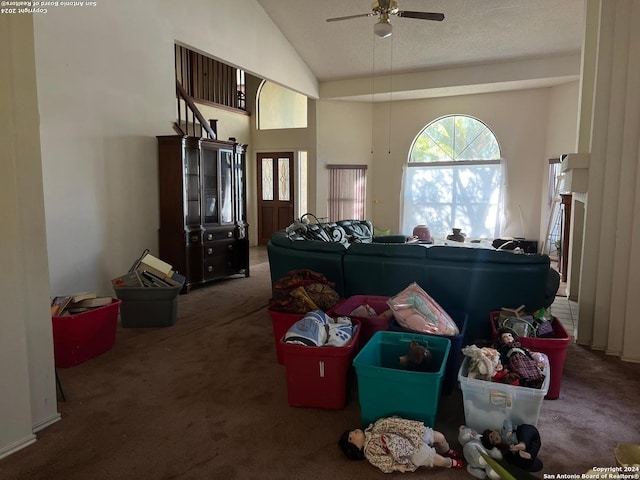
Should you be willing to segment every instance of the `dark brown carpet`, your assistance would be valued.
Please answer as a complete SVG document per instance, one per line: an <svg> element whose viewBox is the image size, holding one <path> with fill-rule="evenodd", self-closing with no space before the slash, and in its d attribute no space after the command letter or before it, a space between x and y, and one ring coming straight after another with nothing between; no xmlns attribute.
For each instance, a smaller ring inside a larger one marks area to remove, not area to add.
<svg viewBox="0 0 640 480"><path fill-rule="evenodd" d="M303 479L323 480L383 478L383 474L367 463L347 461L335 445L342 430L359 426L359 409L355 388L344 410L330 410L291 407L287 406L285 367L276 362L271 322L266 310L270 288L267 262L252 267L252 277L224 281L179 297L178 321L172 327L155 329L118 329L115 348L79 366L58 370L67 400L59 404L62 420L39 433L36 443L0 461L0 479L22 480L189 479ZM560 400L544 400L539 421L543 444L540 456L545 465L542 474L584 473L593 467L616 465L613 451L618 442L640 443L640 418L637 399L640 392L640 365L624 363L573 344L569 346ZM464 420L460 390L442 398L436 426L457 446L457 428ZM408 477L442 479L472 479L466 471L422 470ZM401 478L402 473L384 477Z"/></svg>

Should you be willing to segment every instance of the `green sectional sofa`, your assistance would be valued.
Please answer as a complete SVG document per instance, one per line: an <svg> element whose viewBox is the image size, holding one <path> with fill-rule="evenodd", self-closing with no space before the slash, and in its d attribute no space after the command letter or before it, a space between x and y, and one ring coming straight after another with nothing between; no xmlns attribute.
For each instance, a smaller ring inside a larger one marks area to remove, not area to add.
<svg viewBox="0 0 640 480"><path fill-rule="evenodd" d="M528 312L549 306L554 300L560 281L558 273L550 267L550 259L547 255L518 253L490 249L403 243L407 237L397 236L378 238L362 233L373 232L370 221L345 220L339 222L306 226L306 232L293 229L278 231L271 238L267 245L272 285L289 271L306 268L323 274L335 283L335 288L341 296L366 295L393 296L413 282L417 283L444 308L451 311L463 311L469 315L465 339L466 343L491 339L489 313L504 307L517 307L524 304Z"/></svg>

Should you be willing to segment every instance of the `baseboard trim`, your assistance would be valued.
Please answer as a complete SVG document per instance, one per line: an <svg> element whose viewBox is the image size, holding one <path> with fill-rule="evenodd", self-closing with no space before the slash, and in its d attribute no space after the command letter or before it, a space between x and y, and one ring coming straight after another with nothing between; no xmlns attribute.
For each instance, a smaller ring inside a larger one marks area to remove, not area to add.
<svg viewBox="0 0 640 480"><path fill-rule="evenodd" d="M624 356L624 355L619 358L623 361L631 363L640 363L640 357L632 356Z"/></svg>
<svg viewBox="0 0 640 480"><path fill-rule="evenodd" d="M42 421L37 424L33 425L32 428L33 433L36 433L59 421L61 417L60 413L56 413L47 419Z"/></svg>
<svg viewBox="0 0 640 480"><path fill-rule="evenodd" d="M36 441L36 436L33 434L31 434L12 444L7 446L0 450L0 459L2 459L13 454L22 449L32 444Z"/></svg>

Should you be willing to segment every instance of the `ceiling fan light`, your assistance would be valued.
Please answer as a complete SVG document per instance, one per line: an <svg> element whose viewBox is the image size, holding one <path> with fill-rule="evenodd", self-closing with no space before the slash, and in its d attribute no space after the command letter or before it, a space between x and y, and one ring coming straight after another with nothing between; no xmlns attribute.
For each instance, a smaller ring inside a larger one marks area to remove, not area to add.
<svg viewBox="0 0 640 480"><path fill-rule="evenodd" d="M392 25L387 21L380 21L374 25L374 34L380 38L386 38L392 35Z"/></svg>

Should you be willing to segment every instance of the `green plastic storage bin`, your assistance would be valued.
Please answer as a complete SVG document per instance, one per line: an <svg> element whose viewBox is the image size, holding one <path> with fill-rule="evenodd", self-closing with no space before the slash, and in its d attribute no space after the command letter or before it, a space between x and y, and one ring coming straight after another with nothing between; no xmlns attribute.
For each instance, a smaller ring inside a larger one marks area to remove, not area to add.
<svg viewBox="0 0 640 480"><path fill-rule="evenodd" d="M444 374L451 346L450 340L443 337L430 337L420 334L386 331L378 331L371 338L354 359L353 364L356 369L362 426L366 426L380 418L395 415L410 419L419 420L432 427L435 423ZM414 340L428 348L432 352L431 372L419 372L406 370L399 364L399 357L408 353L410 343Z"/></svg>
<svg viewBox="0 0 640 480"><path fill-rule="evenodd" d="M144 328L167 327L175 323L178 305L177 298L183 285L172 287L114 287L117 298L122 300L120 310L121 326L127 328Z"/></svg>

